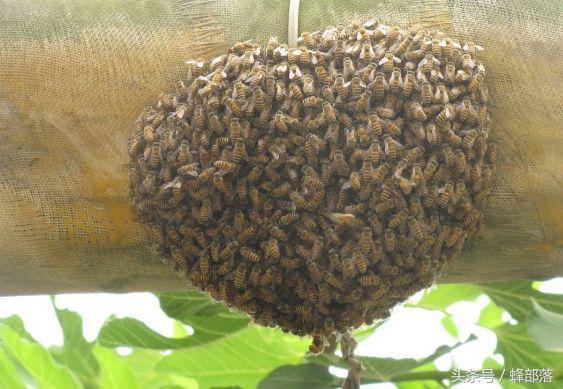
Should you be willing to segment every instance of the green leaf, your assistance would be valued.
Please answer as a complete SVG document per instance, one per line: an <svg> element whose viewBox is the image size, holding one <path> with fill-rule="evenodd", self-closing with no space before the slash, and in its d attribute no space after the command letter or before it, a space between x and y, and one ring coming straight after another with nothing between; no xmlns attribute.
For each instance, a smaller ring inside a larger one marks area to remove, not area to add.
<svg viewBox="0 0 563 389"><path fill-rule="evenodd" d="M188 336L189 334L185 327L183 323L177 320L174 320L173 325L173 338L183 338Z"/></svg>
<svg viewBox="0 0 563 389"><path fill-rule="evenodd" d="M188 378L172 374L165 374L155 371L156 364L162 360L163 356L160 352L152 350L142 349L135 349L129 355L122 357L123 360L133 373L137 381L140 388L145 389L157 389L178 387L184 389L198 389L197 382Z"/></svg>
<svg viewBox="0 0 563 389"><path fill-rule="evenodd" d="M472 335L464 342L459 342L451 346L444 345L439 347L429 356L419 360L411 358L402 359L373 357L358 357L364 367L364 371L362 371L362 382L364 383L393 381L393 379L414 369L432 362L441 356L446 354L463 344L465 344L476 339L476 335ZM307 361L328 366L334 366L346 369L348 366L344 360L338 356L333 354L322 354L317 356L311 356L307 357Z"/></svg>
<svg viewBox="0 0 563 389"><path fill-rule="evenodd" d="M2 319L0 319L0 324L4 324L10 328L23 338L28 340L32 342L36 342L34 338L29 334L25 328L23 321L19 316L15 315L10 316ZM1 338L0 341L1 343Z"/></svg>
<svg viewBox="0 0 563 389"><path fill-rule="evenodd" d="M563 314L563 295L543 293L533 288L533 281L513 281L506 282L478 284L482 291L486 293L498 306L504 308L510 313L512 317L519 321L524 321L533 310L532 298L536 301L544 308L559 314Z"/></svg>
<svg viewBox="0 0 563 389"><path fill-rule="evenodd" d="M273 371L258 385L258 389L284 389L288 388L295 389L325 389L330 387L340 381L335 377L330 374L327 367L311 363L292 366L281 366Z"/></svg>
<svg viewBox="0 0 563 389"><path fill-rule="evenodd" d="M64 342L62 347L53 352L53 355L58 362L66 365L73 370L84 385L88 388L92 388L98 386L98 374L100 369L92 350L93 344L89 343L83 336L82 319L77 313L64 309L58 309L54 303L54 299L52 299L52 304L63 333Z"/></svg>
<svg viewBox="0 0 563 389"><path fill-rule="evenodd" d="M563 361L563 353L552 352L543 350L528 334L525 323L520 323L517 325L506 324L493 330L497 337L497 351L503 355L505 368L521 368L525 369L542 368L550 368L555 370Z"/></svg>
<svg viewBox="0 0 563 389"><path fill-rule="evenodd" d="M458 331L457 326L454 322L451 316L446 314L443 318L442 317L441 323L443 327L452 337L457 338L458 334Z"/></svg>
<svg viewBox="0 0 563 389"><path fill-rule="evenodd" d="M533 299L534 311L530 316L528 322L528 332L537 343L545 350L559 352L563 352L563 315L553 312L542 307Z"/></svg>
<svg viewBox="0 0 563 389"><path fill-rule="evenodd" d="M445 386L435 381L427 380L417 380L415 381L399 382L395 383L397 389L441 389Z"/></svg>
<svg viewBox="0 0 563 389"><path fill-rule="evenodd" d="M423 308L427 309L445 311L448 306L460 301L473 301L482 293L477 286L469 284L440 284L436 287L426 292L418 303L410 303L406 306Z"/></svg>
<svg viewBox="0 0 563 389"><path fill-rule="evenodd" d="M131 318L125 318L119 319L112 315L104 324L100 331L98 338L99 344L108 347L117 347L121 346L138 347L150 349L174 349L191 347L201 344L199 337L190 336L183 338L170 338L162 335L151 329L141 321Z"/></svg>
<svg viewBox="0 0 563 389"><path fill-rule="evenodd" d="M67 367L56 363L48 351L40 344L31 342L23 337L6 325L0 325L0 336L3 338L5 347L13 357L22 367L28 371L37 384L39 388L54 389L80 388L81 386L78 380L72 371Z"/></svg>
<svg viewBox="0 0 563 389"><path fill-rule="evenodd" d="M194 334L189 336L170 338L157 333L138 320L130 318L119 319L114 317L109 318L101 329L98 339L100 344L109 347L127 346L154 349L177 349L194 347L216 341L246 328L250 320L247 316L231 312L222 304L214 302L204 294L194 291L184 292L163 293L157 294L161 307L167 315L191 326L194 330Z"/></svg>
<svg viewBox="0 0 563 389"><path fill-rule="evenodd" d="M101 368L101 382L99 387L102 389L134 389L138 388L137 382L132 372L122 358L117 355L113 350L101 347L94 348L94 353L98 361Z"/></svg>
<svg viewBox="0 0 563 389"><path fill-rule="evenodd" d="M280 366L298 363L303 357L307 349L308 342L291 335L285 335L281 331L252 325L244 330L201 347L195 347L179 351L173 351L171 355L166 356L156 366L156 370L163 373L169 373L181 375L197 380L200 389L237 385L243 388L253 388L274 369Z"/></svg>
<svg viewBox="0 0 563 389"><path fill-rule="evenodd" d="M402 359L387 358L367 357L359 357L365 369L362 373L362 382L371 380L382 381L392 381L393 378L410 371L418 367L432 362L441 356L450 352L461 345L476 339L477 338L473 335L465 342L459 342L451 346L443 345L436 349L434 353L425 358L418 360L412 358Z"/></svg>
<svg viewBox="0 0 563 389"><path fill-rule="evenodd" d="M15 366L3 350L0 347L0 388L21 389L26 389L25 385L23 384Z"/></svg>
<svg viewBox="0 0 563 389"><path fill-rule="evenodd" d="M504 325L505 321L502 319L502 315L505 311L504 309L500 308L491 300L481 311L478 322L481 326L486 327L492 329Z"/></svg>

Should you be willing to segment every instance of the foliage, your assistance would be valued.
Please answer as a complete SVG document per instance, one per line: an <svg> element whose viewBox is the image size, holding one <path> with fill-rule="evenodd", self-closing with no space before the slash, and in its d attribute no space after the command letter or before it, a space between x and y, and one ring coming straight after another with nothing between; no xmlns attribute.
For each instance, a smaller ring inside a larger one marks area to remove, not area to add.
<svg viewBox="0 0 563 389"><path fill-rule="evenodd" d="M21 319L16 316L0 319L0 388L123 388L171 389L176 388L307 388L318 389L342 386L344 379L334 373L331 367L348 368L347 363L337 351L316 356L307 352L310 339L294 337L276 329L260 327L250 323L248 318L211 301L204 294L193 292L158 293L161 309L175 321L174 337L164 336L137 319L111 317L104 323L95 342L88 342L83 336L82 319L77 313L53 306L62 330L64 342L62 346L46 348L28 333ZM483 361L483 368L491 368L497 378L505 371L502 386L508 388L523 387L509 381L507 371L513 368L548 368L553 370L553 377L563 382L563 296L539 292L530 281L509 282L467 285L446 284L431 288L416 302L408 302L403 309L419 308L440 312L442 328L456 341L438 347L431 355L421 359L401 359L365 356L357 356L363 366L362 383L393 382L399 389L440 388L452 378L451 371L439 370L434 363L437 359L478 338L478 334L463 335L458 331L457 320L450 307L460 301L474 301L483 294L490 298L473 324L475 328L491 331L497 338L496 352L504 358L504 366L489 357ZM356 332L360 342L380 330L379 323ZM134 351L123 356L115 350L119 347L129 347ZM506 321L507 312L513 320ZM193 331L186 331L184 326L189 326Z"/></svg>

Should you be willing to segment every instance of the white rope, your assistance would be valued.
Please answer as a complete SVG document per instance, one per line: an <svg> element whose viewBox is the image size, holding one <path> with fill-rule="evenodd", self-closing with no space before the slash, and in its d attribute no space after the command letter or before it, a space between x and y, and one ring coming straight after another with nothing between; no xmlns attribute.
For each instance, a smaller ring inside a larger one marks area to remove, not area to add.
<svg viewBox="0 0 563 389"><path fill-rule="evenodd" d="M290 0L289 8L288 29L288 43L289 47L297 47L298 27L298 22L299 8L300 0Z"/></svg>

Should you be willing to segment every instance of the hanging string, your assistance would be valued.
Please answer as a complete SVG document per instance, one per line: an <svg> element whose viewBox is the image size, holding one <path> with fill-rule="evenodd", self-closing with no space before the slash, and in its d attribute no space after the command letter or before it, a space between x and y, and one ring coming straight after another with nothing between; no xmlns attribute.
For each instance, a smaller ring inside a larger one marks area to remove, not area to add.
<svg viewBox="0 0 563 389"><path fill-rule="evenodd" d="M289 47L297 47L298 27L298 22L299 8L300 0L290 0L289 8L288 29L288 43Z"/></svg>

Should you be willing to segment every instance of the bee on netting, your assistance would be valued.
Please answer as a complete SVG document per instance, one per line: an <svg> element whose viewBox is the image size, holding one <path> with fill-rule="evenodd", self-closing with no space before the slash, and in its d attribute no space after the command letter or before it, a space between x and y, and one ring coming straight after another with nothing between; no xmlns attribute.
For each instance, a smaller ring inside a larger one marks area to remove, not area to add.
<svg viewBox="0 0 563 389"><path fill-rule="evenodd" d="M479 89L483 83L484 77L485 76L481 73L477 73L476 75L472 77L467 87L467 90L472 94L476 94Z"/></svg>

